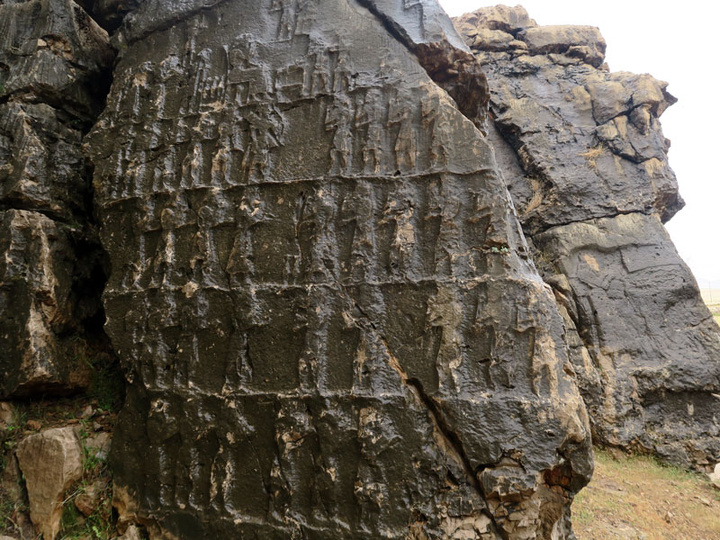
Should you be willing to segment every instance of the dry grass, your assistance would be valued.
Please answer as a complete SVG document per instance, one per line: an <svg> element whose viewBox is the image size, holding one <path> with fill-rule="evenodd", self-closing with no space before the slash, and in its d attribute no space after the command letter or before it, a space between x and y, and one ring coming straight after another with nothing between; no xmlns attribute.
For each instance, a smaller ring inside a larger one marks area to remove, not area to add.
<svg viewBox="0 0 720 540"><path fill-rule="evenodd" d="M700 289L703 301L709 306L714 305L720 308L720 289L714 289L702 288Z"/></svg>
<svg viewBox="0 0 720 540"><path fill-rule="evenodd" d="M703 300L706 304L710 310L716 322L720 325L720 289L701 289L701 293Z"/></svg>
<svg viewBox="0 0 720 540"><path fill-rule="evenodd" d="M647 540L720 540L720 493L703 476L687 472L677 468L661 466L649 457L621 457L617 460L604 451L597 451L595 475L589 486L579 493L573 505L573 522L578 540L642 539Z"/></svg>

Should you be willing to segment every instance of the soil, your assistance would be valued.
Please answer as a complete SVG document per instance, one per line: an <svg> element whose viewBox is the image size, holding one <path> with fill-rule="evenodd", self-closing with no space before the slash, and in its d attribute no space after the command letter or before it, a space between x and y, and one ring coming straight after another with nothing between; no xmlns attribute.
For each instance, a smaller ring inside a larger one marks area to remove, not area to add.
<svg viewBox="0 0 720 540"><path fill-rule="evenodd" d="M720 491L703 475L688 472L678 468L661 465L649 457L614 456L600 449L596 453L596 464L595 473L589 486L580 492L573 506L573 522L577 540L610 540L614 539L643 540L720 540Z"/></svg>

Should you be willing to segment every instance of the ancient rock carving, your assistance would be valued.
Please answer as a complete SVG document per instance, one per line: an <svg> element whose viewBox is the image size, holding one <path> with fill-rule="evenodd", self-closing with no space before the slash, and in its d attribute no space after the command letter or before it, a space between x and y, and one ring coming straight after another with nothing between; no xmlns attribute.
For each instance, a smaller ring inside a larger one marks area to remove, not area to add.
<svg viewBox="0 0 720 540"><path fill-rule="evenodd" d="M587 482L592 468L587 417L569 368L561 320L549 288L538 277L487 140L463 111L481 126L488 92L474 60L434 1L366 2L347 0L147 2L128 14L115 39L121 49L105 111L85 141L95 167L96 205L113 271L104 294L108 331L129 375L128 398L120 418L112 452L121 525L133 521L147 527L152 537L373 538L569 538L568 508L573 495Z"/></svg>
<svg viewBox="0 0 720 540"><path fill-rule="evenodd" d="M129 392L111 450L120 526L130 538L144 527L152 538L572 538L568 506L591 475L590 425L577 383L591 413L596 441L647 450L677 462L701 467L719 459L715 396L718 392L718 334L661 224L682 206L657 118L674 99L650 76L608 73L603 66L604 40L590 27L538 27L521 8L489 8L457 20L467 46L434 0L187 0L86 0L31 0L0 5L0 245L0 337L2 344L2 396L73 392L87 384L87 372L68 361L106 350L99 297L107 267L112 269L104 294L107 330L125 368ZM107 97L107 74L116 54L97 22L110 32L118 57ZM94 238L95 216L110 265Z"/></svg>
<svg viewBox="0 0 720 540"><path fill-rule="evenodd" d="M554 290L566 322L572 361L592 420L594 441L602 444L650 452L682 465L706 468L720 460L720 427L717 422L720 381L720 331L701 300L694 278L676 252L662 224L682 207L675 177L667 162L668 141L662 135L658 118L675 100L666 90L667 84L646 75L609 72L603 64L605 44L596 27L538 27L523 8L485 8L454 21L483 67L490 86L491 139L524 228L536 248L533 256Z"/></svg>

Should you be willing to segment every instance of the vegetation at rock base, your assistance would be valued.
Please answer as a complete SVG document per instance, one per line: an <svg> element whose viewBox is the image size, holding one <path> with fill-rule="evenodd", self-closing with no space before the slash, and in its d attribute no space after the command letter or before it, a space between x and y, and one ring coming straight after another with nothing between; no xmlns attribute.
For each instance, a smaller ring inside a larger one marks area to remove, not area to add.
<svg viewBox="0 0 720 540"><path fill-rule="evenodd" d="M650 457L626 456L615 457L606 451L596 449L596 464L595 473L590 484L578 494L573 505L573 524L578 540L611 540L617 538L651 540L716 540L720 538L720 491L713 487L706 477L677 468L662 465Z"/></svg>
<svg viewBox="0 0 720 540"><path fill-rule="evenodd" d="M65 494L61 524L58 540L106 540L117 536L112 506L112 480L107 458L107 442L115 424L116 415L124 397L124 385L117 363L107 358L100 358L93 362L83 359L92 368L93 376L92 383L86 395L66 398L53 398L14 402L14 420L0 429L0 537L4 534L23 539L36 538L29 517L28 501L23 478L15 463L14 452L20 441L31 434L55 427L73 426L80 441L83 453L83 475L80 481L71 487ZM102 444L98 443L98 436L105 437Z"/></svg>

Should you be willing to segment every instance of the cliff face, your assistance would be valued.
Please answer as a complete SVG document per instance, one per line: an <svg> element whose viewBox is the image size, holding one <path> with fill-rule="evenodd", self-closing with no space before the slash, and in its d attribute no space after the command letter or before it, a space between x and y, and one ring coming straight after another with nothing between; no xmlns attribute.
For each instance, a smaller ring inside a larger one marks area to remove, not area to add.
<svg viewBox="0 0 720 540"><path fill-rule="evenodd" d="M535 271L488 142L427 73L453 88L460 73L447 58L474 65L453 29L434 1L400 9L395 3L334 1L242 3L172 5L150 0L128 16L117 40L123 44L106 108L87 140L95 167L96 205L113 271L104 294L108 331L129 374L128 398L113 443L115 482L127 505L123 516L178 537L421 537L526 538L570 534L566 517L572 495L589 479L591 461L586 413L567 365L561 322L551 294ZM472 83L482 90L485 82L477 70Z"/></svg>
<svg viewBox="0 0 720 540"><path fill-rule="evenodd" d="M113 437L112 462L120 531L135 523L155 538L571 538L570 503L592 474L589 408L596 441L645 449L678 462L700 466L720 460L715 419L720 339L661 223L681 206L657 118L673 98L651 76L611 75L601 69L605 42L593 28L537 28L522 9L494 8L458 21L468 48L435 1L349 0L85 0L33 0L0 4L0 301L1 398L29 398L83 392L89 381L86 358L121 358L128 394Z"/></svg>
<svg viewBox="0 0 720 540"><path fill-rule="evenodd" d="M581 390L590 413L595 443L651 452L685 466L707 467L720 459L719 427L716 420L720 382L720 331L701 299L693 276L678 255L662 224L682 206L674 175L667 162L668 141L662 135L658 118L675 99L665 91L667 84L646 75L608 72L603 63L604 41L595 27L538 27L523 8L497 6L463 16L454 21L486 72L490 90L491 139L524 228L535 247L534 257L555 294L569 330L568 341Z"/></svg>
<svg viewBox="0 0 720 540"><path fill-rule="evenodd" d="M106 32L71 0L39 0L0 4L0 254L0 398L68 394L86 389L92 377L86 360L108 353L102 329L102 309L99 298L104 282L103 256L91 210L90 166L81 151L82 138L101 110L103 94L107 87L104 73L114 55Z"/></svg>

